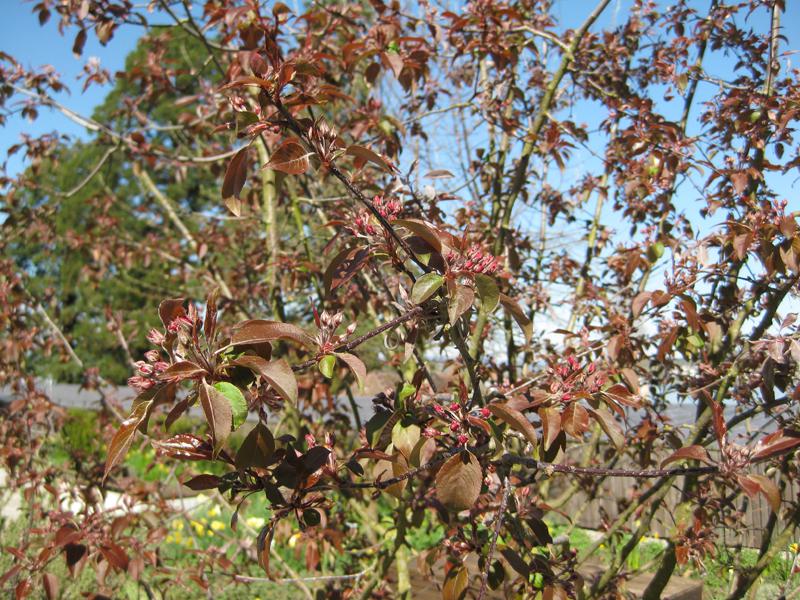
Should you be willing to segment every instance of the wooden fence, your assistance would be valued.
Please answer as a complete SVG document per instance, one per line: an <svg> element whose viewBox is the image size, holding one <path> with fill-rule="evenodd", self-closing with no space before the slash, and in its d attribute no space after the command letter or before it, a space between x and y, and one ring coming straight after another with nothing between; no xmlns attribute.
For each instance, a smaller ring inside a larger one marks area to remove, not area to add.
<svg viewBox="0 0 800 600"><path fill-rule="evenodd" d="M590 490L580 490L560 508L576 525L588 529L602 529L603 523L611 523L630 502L637 495L652 484L647 481L619 477L605 479L593 495ZM729 546L740 545L757 549L761 544L762 535L772 510L761 493L753 499L742 494L735 500L735 507L726 507L726 514L734 515L737 509L744 513L729 526L717 528L718 543ZM687 500L682 493L683 477L678 477L665 498L662 507L657 511L652 523L650 536L671 537L676 533L675 516L680 504ZM575 476L558 474L553 476L548 498L555 499L572 484ZM789 482L782 496L784 505L800 497L800 486L795 482ZM765 464L751 466L748 472L765 474ZM780 531L786 523L779 518L776 531ZM619 464L618 467L637 467L631 464ZM778 473L770 478L777 484ZM696 504L690 498L692 509ZM733 492L733 488L729 487L728 491Z"/></svg>

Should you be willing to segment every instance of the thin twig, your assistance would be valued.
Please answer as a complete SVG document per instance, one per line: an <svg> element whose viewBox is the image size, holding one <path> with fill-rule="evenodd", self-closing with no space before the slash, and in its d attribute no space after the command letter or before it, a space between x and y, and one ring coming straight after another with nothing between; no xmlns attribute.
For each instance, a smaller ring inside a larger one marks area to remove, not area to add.
<svg viewBox="0 0 800 600"><path fill-rule="evenodd" d="M500 505L496 514L493 534L489 549L486 558L486 564L482 576L481 585L477 600L484 600L488 585L488 579L497 542L502 526L510 494L511 488L507 475L503 481L503 493Z"/></svg>
<svg viewBox="0 0 800 600"><path fill-rule="evenodd" d="M348 351L353 349L368 340L413 318L422 314L423 310L421 306L417 306L376 328L341 345L334 348L334 352ZM301 371L316 364L317 359L310 359L292 367L293 371Z"/></svg>
<svg viewBox="0 0 800 600"><path fill-rule="evenodd" d="M596 467L584 467L562 464L544 462L531 458L505 454L496 463L506 466L519 465L525 466L538 471L566 473L570 474L611 477L655 478L694 474L706 474L719 472L719 468L715 466L693 467L681 467L666 469L623 469Z"/></svg>

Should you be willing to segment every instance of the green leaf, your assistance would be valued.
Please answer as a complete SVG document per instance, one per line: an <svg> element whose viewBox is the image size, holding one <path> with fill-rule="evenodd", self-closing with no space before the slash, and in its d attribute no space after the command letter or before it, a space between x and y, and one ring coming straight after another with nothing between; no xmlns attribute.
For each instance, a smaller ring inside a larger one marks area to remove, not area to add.
<svg viewBox="0 0 800 600"><path fill-rule="evenodd" d="M491 277L484 274L475 274L475 280L476 288L483 307L487 313L490 313L498 306L500 293L496 281Z"/></svg>
<svg viewBox="0 0 800 600"><path fill-rule="evenodd" d="M408 383L404 382L397 396L397 401L402 404L405 400L413 395L417 392L417 388L412 385Z"/></svg>
<svg viewBox="0 0 800 600"><path fill-rule="evenodd" d="M228 382L217 382L213 387L225 396L228 400L230 404L232 416L232 429L236 430L245 422L248 412L248 405L241 391L234 385Z"/></svg>
<svg viewBox="0 0 800 600"><path fill-rule="evenodd" d="M330 379L333 377L336 359L336 357L332 355L326 355L321 358L317 364L319 370L326 378Z"/></svg>
<svg viewBox="0 0 800 600"><path fill-rule="evenodd" d="M394 426L392 430L392 441L394 448L400 452L404 457L409 458L415 446L420 438L421 432L419 426L412 424L408 426L403 426L402 422L398 421Z"/></svg>
<svg viewBox="0 0 800 600"><path fill-rule="evenodd" d="M424 302L437 292L444 282L444 276L430 272L417 279L412 289L411 296L411 301L416 304L420 304Z"/></svg>
<svg viewBox="0 0 800 600"><path fill-rule="evenodd" d="M687 342L692 346L696 348L702 348L704 345L704 341L696 332L687 337Z"/></svg>

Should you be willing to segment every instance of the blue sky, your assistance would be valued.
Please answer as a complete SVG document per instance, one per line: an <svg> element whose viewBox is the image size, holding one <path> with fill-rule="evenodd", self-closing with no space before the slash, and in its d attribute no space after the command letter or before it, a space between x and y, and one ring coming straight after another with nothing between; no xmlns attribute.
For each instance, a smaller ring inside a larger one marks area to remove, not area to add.
<svg viewBox="0 0 800 600"><path fill-rule="evenodd" d="M57 99L80 114L88 115L100 103L109 88L93 85L84 93L80 93L84 82L76 80L89 56L95 56L101 59L101 66L113 73L123 68L125 57L134 47L143 30L139 27L130 26L119 29L106 47L102 47L94 35L89 35L82 56L76 58L71 51L76 30L68 28L66 37L59 34L57 15L53 14L49 22L40 27L37 15L31 11L33 4L14 0L5 0L4 18L0 20L0 49L14 57L25 67L37 67L51 63L62 76L61 80L71 90L71 94L60 94ZM0 128L0 163L5 159L7 148L18 142L21 132L37 135L56 130L69 135L84 135L85 130L54 111L43 111L37 120L32 122L15 116L9 119L5 127ZM24 167L21 157L18 153L9 159L7 165L8 175L14 175Z"/></svg>
<svg viewBox="0 0 800 600"><path fill-rule="evenodd" d="M101 57L101 65L113 73L123 68L125 57L133 48L143 29L132 25L119 28L107 47L102 47L91 33L82 57L75 57L71 50L75 31L70 28L67 38L58 33L57 14L43 27L39 25L37 15L31 12L32 3L13 0L7 0L5 18L0 21L0 49L20 60L24 66L31 68L51 63L62 76L62 81L72 90L70 94L61 94L58 100L79 113L88 115L104 96L108 88L92 85L86 93L81 92L82 82L77 80L87 59L92 56ZM44 110L34 123L12 116L5 127L0 129L0 162L5 159L6 149L19 141L20 133L24 132L35 135L56 130L69 135L85 135L83 129L56 112ZM554 6L554 13L564 28L577 26L586 14L595 4L596 0L563 0ZM781 49L800 49L800 17L795 3L787 2L787 10L782 19L783 34L786 38ZM623 20L632 0L614 0L595 27L607 26ZM24 166L20 154L8 158L7 171L10 176L18 173ZM791 195L796 174L783 178L781 189ZM725 66L720 58L716 64L709 64L709 71L724 74ZM586 151L579 162L584 165L598 162ZM713 86L701 85L698 96L713 94ZM697 0L696 5L701 12L707 9L710 0ZM764 25L756 19L766 19L766 10L754 18L754 25ZM569 173L565 173L560 180L561 186L570 184ZM590 122L600 115L580 115ZM439 166L452 169L453 164ZM791 55L787 60L792 64ZM443 163L448 157L442 156Z"/></svg>

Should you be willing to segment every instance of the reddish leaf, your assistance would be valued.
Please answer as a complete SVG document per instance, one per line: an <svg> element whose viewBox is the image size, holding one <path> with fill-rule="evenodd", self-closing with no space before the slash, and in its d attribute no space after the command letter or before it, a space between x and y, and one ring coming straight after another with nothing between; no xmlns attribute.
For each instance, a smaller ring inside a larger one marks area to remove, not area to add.
<svg viewBox="0 0 800 600"><path fill-rule="evenodd" d="M7 582L16 576L23 568L22 564L18 564L20 563L14 565L0 577L0 586L3 586ZM5 549L8 550L8 548Z"/></svg>
<svg viewBox="0 0 800 600"><path fill-rule="evenodd" d="M239 216L240 214L238 199L242 189L246 181L248 164L248 153L249 147L246 146L237 152L231 160L226 171L222 187L222 197L228 207L235 216ZM231 198L238 202L230 202Z"/></svg>
<svg viewBox="0 0 800 600"><path fill-rule="evenodd" d="M323 275L323 279L325 290L329 293L352 279L362 268L364 264L371 256L369 249L362 248L358 249L346 248L334 257Z"/></svg>
<svg viewBox="0 0 800 600"><path fill-rule="evenodd" d="M156 456L168 456L180 460L191 460L195 461L204 460L212 460L213 452L212 446L206 441L192 434L179 434L162 441L153 440L152 444L156 452Z"/></svg>
<svg viewBox="0 0 800 600"><path fill-rule="evenodd" d="M113 543L111 543L101 546L100 551L109 564L116 569L120 571L126 571L129 563L129 559L125 551L119 546Z"/></svg>
<svg viewBox="0 0 800 600"><path fill-rule="evenodd" d="M218 488L223 481L220 477L210 474L200 474L184 482L183 485L195 491L199 491Z"/></svg>
<svg viewBox="0 0 800 600"><path fill-rule="evenodd" d="M263 423L259 422L246 437L238 451L235 458L235 464L238 468L243 469L257 467L265 468L272 464L272 459L275 449L275 442L272 433Z"/></svg>
<svg viewBox="0 0 800 600"><path fill-rule="evenodd" d="M274 534L274 524L270 522L262 528L257 538L257 556L259 565L263 568L268 577L272 578L270 570L270 554L272 542Z"/></svg>
<svg viewBox="0 0 800 600"><path fill-rule="evenodd" d="M298 390L296 378L289 364L283 359L267 361L260 357L246 355L238 358L230 363L248 368L262 377L287 401L293 404L297 403Z"/></svg>
<svg viewBox="0 0 800 600"><path fill-rule="evenodd" d="M395 77L399 77L403 69L404 65L402 57L395 52L381 52L380 57L381 61L385 67L391 69L395 76Z"/></svg>
<svg viewBox="0 0 800 600"><path fill-rule="evenodd" d="M186 379L196 378L203 375L207 374L207 371L202 367L190 361L182 361L172 365L162 372L159 377L160 379L174 382L179 382Z"/></svg>
<svg viewBox="0 0 800 600"><path fill-rule="evenodd" d="M710 465L714 464L707 451L704 447L696 445L690 445L678 449L661 463L661 468L665 467L669 464L681 460L686 460L688 459L700 461Z"/></svg>
<svg viewBox="0 0 800 600"><path fill-rule="evenodd" d="M602 406L595 410L588 409L589 414L593 417L605 432L618 451L622 451L625 445L625 437L622 429L620 425L611 413Z"/></svg>
<svg viewBox="0 0 800 600"><path fill-rule="evenodd" d="M433 170L426 173L423 177L432 179L436 179L453 178L455 177L450 171L442 169Z"/></svg>
<svg viewBox="0 0 800 600"><path fill-rule="evenodd" d="M727 426L725 421L722 407L720 403L712 400L708 400L713 415L712 422L719 445L722 446L727 432Z"/></svg>
<svg viewBox="0 0 800 600"><path fill-rule="evenodd" d="M32 585L29 577L24 578L15 586L15 600L21 600L29 595L32 590Z"/></svg>
<svg viewBox="0 0 800 600"><path fill-rule="evenodd" d="M757 474L751 474L747 477L759 484L760 491L765 497L775 513L779 512L781 504L781 498L779 489L775 483L768 476Z"/></svg>
<svg viewBox="0 0 800 600"><path fill-rule="evenodd" d="M494 416L500 419L513 429L523 434L530 444L534 446L538 443L537 435L530 421L520 412L507 404L494 403L487 406Z"/></svg>
<svg viewBox="0 0 800 600"><path fill-rule="evenodd" d="M134 438L136 430L147 417L154 400L146 400L135 404L130 416L124 420L109 444L108 453L103 476L103 482L107 478L110 471L115 466L123 459Z"/></svg>
<svg viewBox="0 0 800 600"><path fill-rule="evenodd" d="M391 222L394 227L404 227L424 240L430 246L438 252L442 252L442 242L437 229L421 220L417 219L397 219Z"/></svg>
<svg viewBox="0 0 800 600"><path fill-rule="evenodd" d="M213 441L213 457L217 456L228 438L232 430L232 411L230 403L224 395L212 386L203 381L199 387L199 399L206 418Z"/></svg>
<svg viewBox="0 0 800 600"><path fill-rule="evenodd" d="M356 145L351 145L346 149L346 153L355 157L363 161L368 161L391 173L393 170L389 163L381 156L373 151L365 147Z"/></svg>
<svg viewBox="0 0 800 600"><path fill-rule="evenodd" d="M403 476L408 470L408 463L405 457L398 452L392 456L390 461L379 460L373 468L372 474L375 481L385 481L397 477ZM396 498L400 499L404 490L408 484L408 480L401 480L385 488L385 492Z"/></svg>
<svg viewBox="0 0 800 600"><path fill-rule="evenodd" d="M650 300L652 292L645 291L639 293L634 299L632 303L632 312L634 319L638 317L641 313L644 308Z"/></svg>
<svg viewBox="0 0 800 600"><path fill-rule="evenodd" d="M87 33L85 29L81 29L76 36L73 44L72 51L75 56L78 57L82 56L83 49L87 39Z"/></svg>
<svg viewBox="0 0 800 600"><path fill-rule="evenodd" d="M508 314L513 318L524 333L526 341L530 342L533 334L532 323L530 319L515 300L506 295L501 293L499 296L499 300Z"/></svg>
<svg viewBox="0 0 800 600"><path fill-rule="evenodd" d="M315 153L307 152L303 146L298 140L289 138L283 141L279 147L274 151L269 161L263 167L270 168L289 174L299 175L305 173L310 167L309 157Z"/></svg>
<svg viewBox="0 0 800 600"><path fill-rule="evenodd" d="M538 410L538 414L542 422L544 442L544 447L545 451L549 450L551 446L558 436L561 431L561 415L557 408L553 407L543 407Z"/></svg>
<svg viewBox="0 0 800 600"><path fill-rule="evenodd" d="M314 340L300 328L291 324L268 320L251 320L242 322L238 325L227 347L239 345L260 343L272 341L278 339L291 340L307 346L314 346Z"/></svg>
<svg viewBox="0 0 800 600"><path fill-rule="evenodd" d="M173 320L181 316L185 316L186 312L183 305L184 303L184 298L179 298L175 299L169 299L162 301L159 305L159 315L165 328L167 328Z"/></svg>
<svg viewBox="0 0 800 600"><path fill-rule="evenodd" d="M475 294L472 288L464 285L457 285L454 292L450 297L448 308L449 321L452 327L464 313L470 309L474 301Z"/></svg>
<svg viewBox="0 0 800 600"><path fill-rule="evenodd" d="M465 450L453 456L446 461L439 470L436 476L436 496L445 507L457 512L471 508L479 496L483 479L482 469L476 457L470 452Z"/></svg>
<svg viewBox="0 0 800 600"><path fill-rule="evenodd" d="M780 429L765 437L757 443L754 449L753 460L761 460L773 456L785 453L800 445L800 436L797 432Z"/></svg>
<svg viewBox="0 0 800 600"><path fill-rule="evenodd" d="M561 416L562 423L562 427L566 433L576 438L582 438L584 433L588 430L589 424L589 416L587 411L582 405L575 403L571 403L564 411Z"/></svg>
<svg viewBox="0 0 800 600"><path fill-rule="evenodd" d="M604 390L601 393L612 400L621 404L635 408L639 408L641 405L640 399L629 391L627 387L623 384L616 384Z"/></svg>
<svg viewBox="0 0 800 600"><path fill-rule="evenodd" d="M334 355L336 356L344 362L355 376L360 389L363 391L367 376L367 372L365 364L355 354L335 352Z"/></svg>
<svg viewBox="0 0 800 600"><path fill-rule="evenodd" d="M737 481L742 489L749 497L754 498L761 490L761 486L759 482L748 475L737 475L736 477Z"/></svg>
<svg viewBox="0 0 800 600"><path fill-rule="evenodd" d="M469 582L469 576L467 568L464 566L452 569L448 573L444 584L442 588L442 600L462 600L465 598Z"/></svg>

